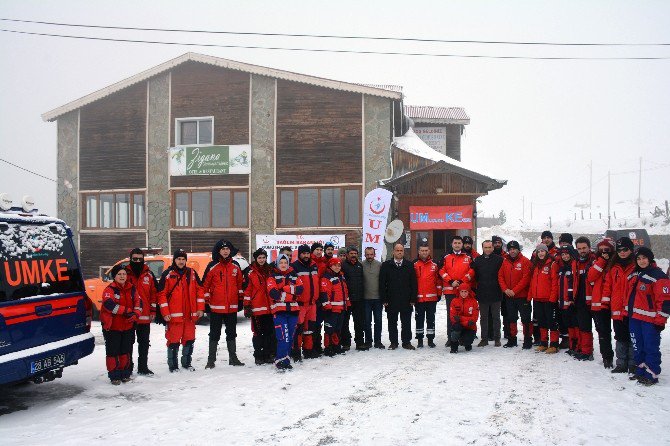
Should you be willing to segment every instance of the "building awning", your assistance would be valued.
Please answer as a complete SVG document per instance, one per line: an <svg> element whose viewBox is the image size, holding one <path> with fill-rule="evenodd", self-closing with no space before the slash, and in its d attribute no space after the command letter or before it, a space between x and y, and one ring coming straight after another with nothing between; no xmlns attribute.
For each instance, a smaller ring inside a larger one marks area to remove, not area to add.
<svg viewBox="0 0 670 446"><path fill-rule="evenodd" d="M470 118L464 108L460 107L442 107L430 106L404 105L404 114L412 119L415 123L434 124L455 124L466 125L470 124Z"/></svg>

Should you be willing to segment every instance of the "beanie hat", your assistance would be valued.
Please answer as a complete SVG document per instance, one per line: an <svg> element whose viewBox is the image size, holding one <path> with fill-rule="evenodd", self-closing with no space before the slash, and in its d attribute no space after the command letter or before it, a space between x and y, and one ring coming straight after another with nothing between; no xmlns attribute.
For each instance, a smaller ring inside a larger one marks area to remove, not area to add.
<svg viewBox="0 0 670 446"><path fill-rule="evenodd" d="M311 251L309 246L305 244L303 244L298 247L298 253L299 255L303 253L309 253L313 252L313 248Z"/></svg>
<svg viewBox="0 0 670 446"><path fill-rule="evenodd" d="M466 282L462 282L458 287L459 294L462 290L471 291L471 286Z"/></svg>
<svg viewBox="0 0 670 446"><path fill-rule="evenodd" d="M144 252L139 248L135 248L131 250L129 256L131 259L134 254L136 255L138 254L144 256Z"/></svg>
<svg viewBox="0 0 670 446"><path fill-rule="evenodd" d="M267 258L267 251L262 248L260 248L255 251L252 255L255 261L260 255L265 255Z"/></svg>
<svg viewBox="0 0 670 446"><path fill-rule="evenodd" d="M314 253L313 252L318 248L323 248L323 245L319 242L315 242L311 245L310 252Z"/></svg>
<svg viewBox="0 0 670 446"><path fill-rule="evenodd" d="M121 265L123 264L115 264L110 271L110 276L111 276L113 280L116 276L121 270L125 270L125 268Z"/></svg>
<svg viewBox="0 0 670 446"><path fill-rule="evenodd" d="M541 243L537 245L535 249L537 251L543 251L548 252L548 248L545 244Z"/></svg>
<svg viewBox="0 0 670 446"><path fill-rule="evenodd" d="M502 238L500 236L494 235L493 235L491 239L493 243L497 242L501 242L502 244Z"/></svg>
<svg viewBox="0 0 670 446"><path fill-rule="evenodd" d="M548 237L553 240L553 235L551 231L547 230L544 230L541 235L541 239Z"/></svg>
<svg viewBox="0 0 670 446"><path fill-rule="evenodd" d="M614 250L614 244L612 239L608 238L604 238L604 239L600 241L597 245L597 247L598 251L601 247L610 248L610 250Z"/></svg>
<svg viewBox="0 0 670 446"><path fill-rule="evenodd" d="M341 265L341 260L337 257L333 256L328 262L328 266L330 267L334 265Z"/></svg>
<svg viewBox="0 0 670 446"><path fill-rule="evenodd" d="M559 238L559 244L561 243L565 243L572 244L573 242L573 238L572 234L568 233L562 233Z"/></svg>
<svg viewBox="0 0 670 446"><path fill-rule="evenodd" d="M616 241L616 249L618 250L621 248L627 248L632 251L634 249L634 245L632 241L629 237L622 237Z"/></svg>
<svg viewBox="0 0 670 446"><path fill-rule="evenodd" d="M472 245L473 243L473 239L469 236L464 236L463 239L463 244L468 244Z"/></svg>
<svg viewBox="0 0 670 446"><path fill-rule="evenodd" d="M324 250L329 247L335 248L334 244L331 242L330 241L326 242L323 246Z"/></svg>
<svg viewBox="0 0 670 446"><path fill-rule="evenodd" d="M507 243L507 250L514 249L521 250L521 248L518 242L519 241L513 240Z"/></svg>
<svg viewBox="0 0 670 446"><path fill-rule="evenodd" d="M651 249L647 247L643 246L641 246L636 249L635 254L636 258L641 255L645 257L649 260L650 263L654 261L654 255Z"/></svg>
<svg viewBox="0 0 670 446"><path fill-rule="evenodd" d="M286 254L279 254L275 262L277 267L279 267L279 264L282 259L285 259L290 265L290 260Z"/></svg>
<svg viewBox="0 0 670 446"><path fill-rule="evenodd" d="M176 258L182 257L185 259L187 259L187 253L182 249L178 249L174 252L173 256L173 260L178 259Z"/></svg>
<svg viewBox="0 0 670 446"><path fill-rule="evenodd" d="M347 252L346 248L342 247L338 249L338 255L346 255L347 253Z"/></svg>
<svg viewBox="0 0 670 446"><path fill-rule="evenodd" d="M558 248L558 254L560 255L564 253L568 253L572 258L577 258L577 252L573 246L571 245L565 245L567 246L562 246Z"/></svg>

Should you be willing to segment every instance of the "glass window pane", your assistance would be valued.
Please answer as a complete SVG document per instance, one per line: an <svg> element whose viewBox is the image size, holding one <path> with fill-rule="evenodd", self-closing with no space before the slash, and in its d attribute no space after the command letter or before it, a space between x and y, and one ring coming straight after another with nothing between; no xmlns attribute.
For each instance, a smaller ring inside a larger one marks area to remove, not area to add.
<svg viewBox="0 0 670 446"><path fill-rule="evenodd" d="M358 190L345 190L345 225L360 225L360 210L361 206L360 191Z"/></svg>
<svg viewBox="0 0 670 446"><path fill-rule="evenodd" d="M212 191L212 227L223 228L230 227L230 217L231 211L230 191Z"/></svg>
<svg viewBox="0 0 670 446"><path fill-rule="evenodd" d="M145 227L145 213L144 194L134 194L133 199L133 226L138 227Z"/></svg>
<svg viewBox="0 0 670 446"><path fill-rule="evenodd" d="M199 144L212 144L212 120L207 120L205 121L199 121Z"/></svg>
<svg viewBox="0 0 670 446"><path fill-rule="evenodd" d="M321 217L320 226L341 226L341 189L337 188L320 189L321 211Z"/></svg>
<svg viewBox="0 0 670 446"><path fill-rule="evenodd" d="M189 226L189 194L184 192L185 193L175 193L175 227L185 227Z"/></svg>
<svg viewBox="0 0 670 446"><path fill-rule="evenodd" d="M98 226L98 200L97 196L86 196L86 227L90 228L94 228Z"/></svg>
<svg viewBox="0 0 670 446"><path fill-rule="evenodd" d="M197 121L181 121L180 124L180 141L177 143L180 145L197 144Z"/></svg>
<svg viewBox="0 0 670 446"><path fill-rule="evenodd" d="M100 228L112 228L114 223L113 218L113 212L114 194L100 194Z"/></svg>
<svg viewBox="0 0 670 446"><path fill-rule="evenodd" d="M318 198L317 189L300 189L298 192L298 226L305 227L314 227L318 225Z"/></svg>
<svg viewBox="0 0 670 446"><path fill-rule="evenodd" d="M248 226L247 193L246 191L241 191L239 192L234 192L234 223L233 221L235 227L244 227Z"/></svg>
<svg viewBox="0 0 670 446"><path fill-rule="evenodd" d="M116 194L116 210L115 214L116 220L116 228L128 228L130 221L130 194Z"/></svg>
<svg viewBox="0 0 670 446"><path fill-rule="evenodd" d="M210 227L210 191L199 191L192 193L192 227L197 228Z"/></svg>
<svg viewBox="0 0 670 446"><path fill-rule="evenodd" d="M293 190L288 191L283 189L280 194L280 207L281 211L280 220L280 226L295 226L295 194Z"/></svg>

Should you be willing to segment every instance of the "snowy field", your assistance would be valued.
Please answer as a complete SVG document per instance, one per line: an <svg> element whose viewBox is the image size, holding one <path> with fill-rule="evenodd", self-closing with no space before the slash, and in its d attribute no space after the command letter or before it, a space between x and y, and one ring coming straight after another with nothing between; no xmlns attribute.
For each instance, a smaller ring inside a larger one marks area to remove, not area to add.
<svg viewBox="0 0 670 446"><path fill-rule="evenodd" d="M64 371L64 378L40 385L31 384L0 390L0 443L4 445L39 444L156 444L391 445L425 444L446 445L513 445L526 444L597 445L626 444L649 445L670 444L667 426L670 415L670 374L664 372L658 385L646 388L629 381L625 375L613 375L603 368L598 354L594 362L580 363L561 353L554 355L490 346L452 355L444 348L446 313L443 303L438 309L436 349L352 352L342 356L305 361L286 373L277 373L271 365L254 366L248 321L240 317L238 328L239 355L246 367L228 367L225 346L221 347L216 369L205 371L208 326L198 326L194 360L195 372L168 373L165 363L165 346L162 327L153 324L149 366L157 373L155 377L136 377L130 383L112 387L107 378L99 323L93 323L98 345L92 355ZM663 358L670 358L670 346L666 339L662 344ZM388 345L385 322L382 342Z"/></svg>

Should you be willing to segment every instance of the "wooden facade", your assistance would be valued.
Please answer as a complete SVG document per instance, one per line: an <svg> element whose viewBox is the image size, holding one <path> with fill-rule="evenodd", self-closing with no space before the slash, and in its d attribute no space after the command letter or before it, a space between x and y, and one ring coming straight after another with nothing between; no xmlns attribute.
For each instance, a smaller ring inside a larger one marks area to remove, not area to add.
<svg viewBox="0 0 670 446"><path fill-rule="evenodd" d="M225 238L229 240L246 258L250 248L249 241L248 232L228 231L223 230L217 231L171 230L171 241L172 251L180 248L190 252L211 252L214 244L220 239Z"/></svg>
<svg viewBox="0 0 670 446"><path fill-rule="evenodd" d="M113 232L82 232L80 235L80 260L82 268L82 273L85 279L99 276L99 266L111 266L117 261L128 256L131 250L136 247L142 247L146 245L146 233L143 231L117 231Z"/></svg>

